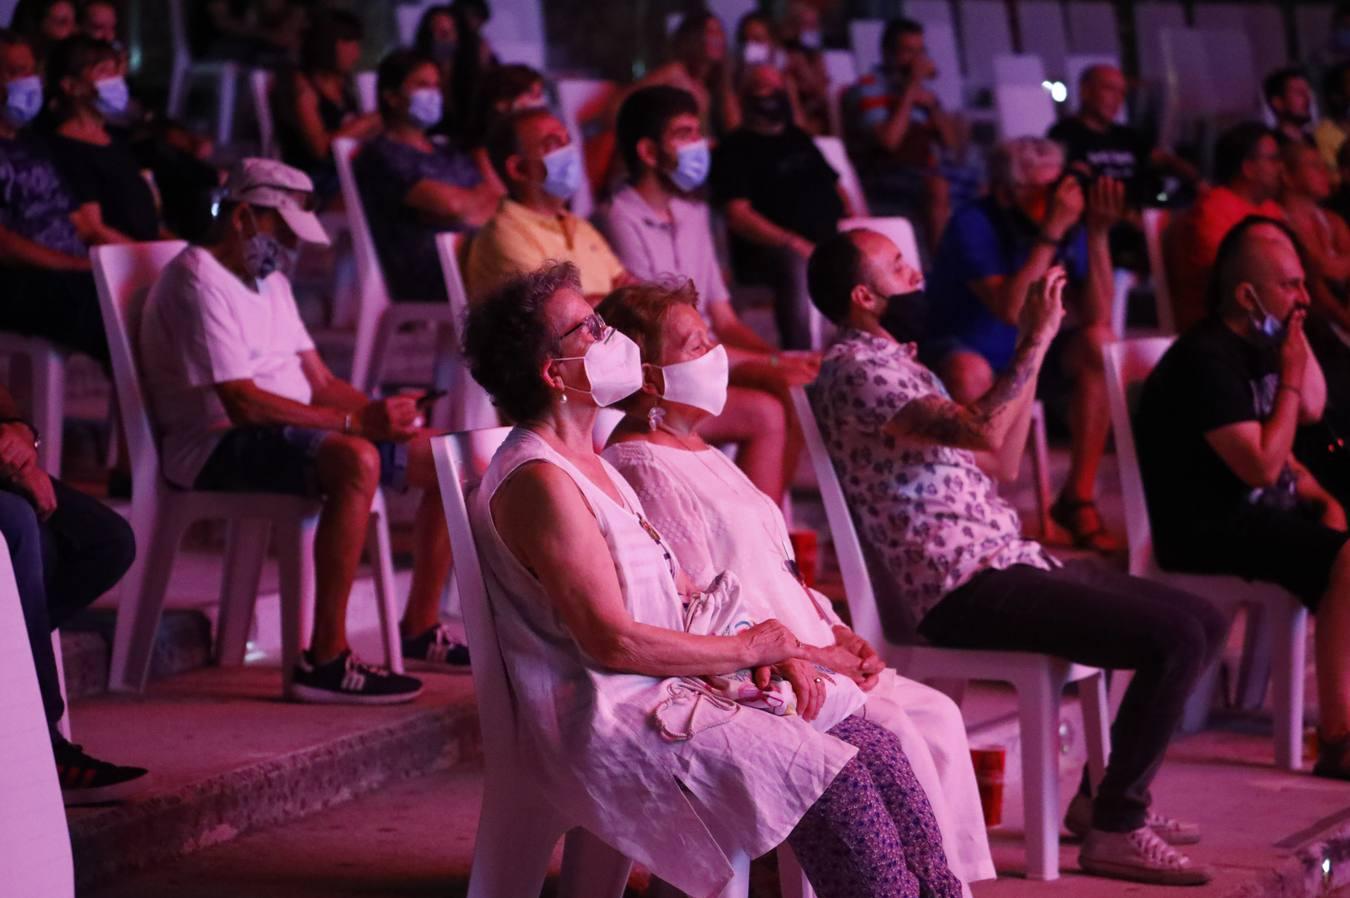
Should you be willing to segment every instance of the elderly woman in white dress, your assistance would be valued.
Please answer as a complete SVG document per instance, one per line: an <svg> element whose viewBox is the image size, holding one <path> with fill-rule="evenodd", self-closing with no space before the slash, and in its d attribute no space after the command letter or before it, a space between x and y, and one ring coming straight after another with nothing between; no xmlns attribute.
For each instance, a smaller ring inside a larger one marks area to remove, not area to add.
<svg viewBox="0 0 1350 898"><path fill-rule="evenodd" d="M670 544L683 570L696 582L729 570L740 582L742 599L754 616L779 619L805 642L832 645L827 665L854 678L867 695L865 716L898 736L918 779L930 798L952 870L965 884L995 876L960 708L944 695L884 667L872 648L840 621L828 599L802 582L781 510L722 453L706 444L696 435L700 421L721 411L727 384L727 357L700 317L692 284L642 284L613 292L597 309L607 322L639 344L644 362L643 389L620 404L626 415L613 432L604 455L632 485L652 522Z"/></svg>
<svg viewBox="0 0 1350 898"><path fill-rule="evenodd" d="M863 699L853 682L813 663L822 650L801 643L782 623L766 617L753 624L735 604L734 578L725 575L704 590L693 590L675 568L673 553L623 479L593 451L590 436L597 410L637 390L642 380L637 346L602 323L580 293L576 268L564 262L518 278L471 312L464 347L473 374L505 414L520 422L494 457L470 503L489 597L513 694L524 760L537 777L542 801L563 809L594 835L692 896L715 896L732 875L729 858L760 855L787 840L820 898L891 898L926 895L954 898L962 889L946 862L932 811L894 735L854 714Z"/></svg>

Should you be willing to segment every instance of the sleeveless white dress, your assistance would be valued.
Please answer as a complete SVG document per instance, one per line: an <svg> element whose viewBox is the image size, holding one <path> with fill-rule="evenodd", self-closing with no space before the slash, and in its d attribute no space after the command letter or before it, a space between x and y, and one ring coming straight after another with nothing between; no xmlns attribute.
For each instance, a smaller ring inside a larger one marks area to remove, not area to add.
<svg viewBox="0 0 1350 898"><path fill-rule="evenodd" d="M494 527L490 508L493 495L523 464L554 464L574 481L594 515L610 551L628 612L640 623L682 630L682 604L673 578L671 549L643 525L641 504L626 482L607 463L604 468L627 506L619 504L532 431L517 426L496 453L469 505L501 648L514 698L520 753L536 774L542 796L557 812L691 895L715 895L732 875L729 855L761 856L782 842L857 750L800 720L736 706L714 725L701 728L688 741L668 742L652 723L653 711L691 682L689 678L661 678L604 671L582 653L535 577L511 554Z"/></svg>
<svg viewBox="0 0 1350 898"><path fill-rule="evenodd" d="M602 453L634 488L652 524L673 547L679 566L699 585L723 571L730 571L740 581L741 600L756 618L778 618L803 642L816 645L834 644L833 626L842 623L826 596L802 586L787 563L794 556L782 511L724 454L714 448L697 452L635 440L613 444ZM964 721L958 707L944 694L888 669L867 697L861 715L897 735L916 775L928 796L940 828L950 868L965 884L996 877L970 756Z"/></svg>

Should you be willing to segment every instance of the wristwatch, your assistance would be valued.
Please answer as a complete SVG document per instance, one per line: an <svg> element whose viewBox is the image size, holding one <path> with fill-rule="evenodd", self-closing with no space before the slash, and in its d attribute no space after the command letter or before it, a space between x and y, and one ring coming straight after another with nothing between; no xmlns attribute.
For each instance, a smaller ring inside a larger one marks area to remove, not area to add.
<svg viewBox="0 0 1350 898"><path fill-rule="evenodd" d="M0 426L7 424L18 423L24 425L32 434L34 450L40 448L41 444L41 435L38 429L29 421L20 417L12 416L0 418Z"/></svg>

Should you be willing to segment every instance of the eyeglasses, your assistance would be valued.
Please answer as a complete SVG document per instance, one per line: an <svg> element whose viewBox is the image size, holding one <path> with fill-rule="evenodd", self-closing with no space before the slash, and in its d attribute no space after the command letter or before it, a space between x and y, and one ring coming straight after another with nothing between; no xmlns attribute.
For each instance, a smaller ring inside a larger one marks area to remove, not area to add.
<svg viewBox="0 0 1350 898"><path fill-rule="evenodd" d="M604 338L608 328L602 317L597 313L592 313L562 334L559 338L560 341L564 340L573 333L580 329L585 328L594 341L600 341Z"/></svg>

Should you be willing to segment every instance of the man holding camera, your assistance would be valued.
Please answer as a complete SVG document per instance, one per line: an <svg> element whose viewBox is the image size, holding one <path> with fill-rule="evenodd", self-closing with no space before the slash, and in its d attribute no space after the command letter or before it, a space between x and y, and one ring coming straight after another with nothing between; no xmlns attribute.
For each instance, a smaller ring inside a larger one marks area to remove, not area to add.
<svg viewBox="0 0 1350 898"><path fill-rule="evenodd" d="M956 212L938 245L928 286L927 332L920 347L927 364L938 372L956 402L968 405L987 392L1010 363L1016 346L1018 321L1029 286L1055 265L1063 265L1069 277L1069 314L1050 351L1046 374L1069 393L1070 473L1051 514L1080 547L1108 553L1119 549L1120 541L1106 530L1095 504L1096 477L1109 430L1102 348L1114 339L1111 327L1113 276L1108 234L1126 209L1123 184L1105 177L1086 182L1066 173L1063 150L1044 138L1022 137L997 147L990 160L991 187L988 195Z"/></svg>

